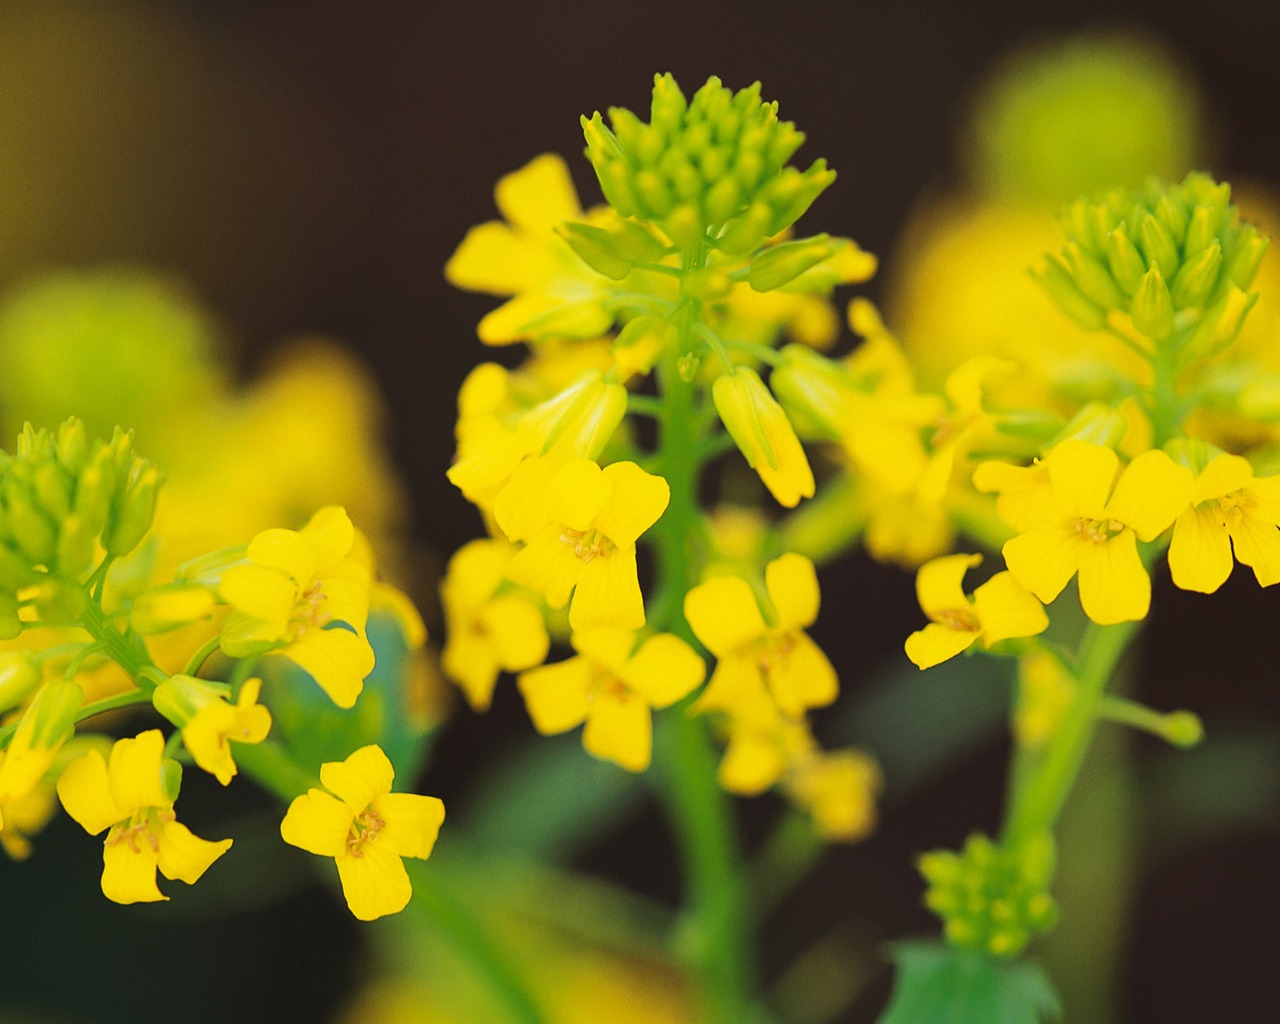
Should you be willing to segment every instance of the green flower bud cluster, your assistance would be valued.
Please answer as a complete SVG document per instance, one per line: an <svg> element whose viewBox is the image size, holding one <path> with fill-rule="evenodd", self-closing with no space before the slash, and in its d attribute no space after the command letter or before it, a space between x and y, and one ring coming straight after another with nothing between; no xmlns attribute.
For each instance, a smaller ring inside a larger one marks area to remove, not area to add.
<svg viewBox="0 0 1280 1024"><path fill-rule="evenodd" d="M1088 329L1103 327L1110 311L1124 311L1141 334L1188 356L1211 354L1233 341L1256 297L1247 293L1269 243L1252 225L1241 223L1237 208L1230 203L1230 186L1197 171L1175 186L1152 180L1143 189L1114 191L1097 201L1078 200L1066 209L1062 222L1069 239L1060 256L1050 258L1037 277L1064 311Z"/></svg>
<svg viewBox="0 0 1280 1024"><path fill-rule="evenodd" d="M752 252L766 239L792 225L836 176L820 159L803 172L786 164L805 139L792 123L777 120L777 103L761 103L759 82L734 94L713 76L688 100L670 74L656 76L648 125L626 108L609 108L610 128L598 112L582 120L589 157L607 200L620 215L655 222L679 248L688 250L704 243L734 256Z"/></svg>
<svg viewBox="0 0 1280 1024"><path fill-rule="evenodd" d="M934 851L921 856L917 866L929 885L924 903L943 919L945 933L951 945L979 950L996 957L1010 957L1019 953L1033 936L1049 929L1057 918L1057 907L1047 889L1054 871L1054 840L1046 833L1014 850L1002 849L981 833L969 836L962 851Z"/></svg>
<svg viewBox="0 0 1280 1024"><path fill-rule="evenodd" d="M47 611L58 608L73 616L75 610L63 607L68 595L49 588L50 577L78 581L91 566L98 544L110 555L125 555L139 543L151 525L161 476L152 464L134 453L132 435L117 428L111 442L88 442L83 422L73 418L63 423L56 433L26 425L18 438L14 455L0 451L0 636L9 637L20 631L17 615L18 591L40 583L43 589L36 600Z"/></svg>

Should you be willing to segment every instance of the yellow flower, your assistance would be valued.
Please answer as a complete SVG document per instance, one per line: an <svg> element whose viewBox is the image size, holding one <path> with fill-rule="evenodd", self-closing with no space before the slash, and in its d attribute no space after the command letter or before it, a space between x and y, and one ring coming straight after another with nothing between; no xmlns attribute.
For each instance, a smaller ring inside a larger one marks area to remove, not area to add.
<svg viewBox="0 0 1280 1024"><path fill-rule="evenodd" d="M443 803L435 797L391 792L395 769L379 746L369 744L342 761L322 764L320 778L328 792L314 788L293 800L280 827L284 841L316 855L335 858L345 898L352 913L360 920L371 920L403 910L413 893L402 857L426 859L431 854L445 813Z"/></svg>
<svg viewBox="0 0 1280 1024"><path fill-rule="evenodd" d="M30 794L54 762L59 750L74 734L76 717L84 701L83 689L76 683L58 678L44 684L23 713L0 763L0 806Z"/></svg>
<svg viewBox="0 0 1280 1024"><path fill-rule="evenodd" d="M738 576L715 577L690 590L684 601L684 615L697 637L718 660L709 685L697 704L700 710L727 710L734 714L768 696L786 716L797 717L807 708L830 704L838 694L838 680L829 660L803 630L816 619L821 595L812 561L793 552L768 563L765 574L770 620L767 624L750 585Z"/></svg>
<svg viewBox="0 0 1280 1024"><path fill-rule="evenodd" d="M440 590L446 624L446 638L441 657L443 671L461 687L471 708L481 712L490 706L494 687L500 671L517 671L537 665L546 657L550 642L541 609L534 604L527 592L514 589L500 591L506 570L515 549L503 540L477 539L461 547L450 560Z"/></svg>
<svg viewBox="0 0 1280 1024"><path fill-rule="evenodd" d="M956 554L935 559L921 567L917 575L916 590L920 605L931 620L930 624L909 636L904 646L909 659L923 670L961 653L980 639L987 648L1002 640L1039 634L1048 626L1048 619L1039 601L1022 587L1010 572L1000 572L976 589L971 599L965 596L961 584L965 571L981 562L981 555Z"/></svg>
<svg viewBox="0 0 1280 1024"><path fill-rule="evenodd" d="M606 333L614 317L604 307L609 281L586 265L554 230L567 221L581 221L584 217L566 164L559 156L544 153L521 169L500 179L495 189L495 201L507 222L490 221L471 229L445 266L445 276L452 285L463 289L515 296L480 320L478 335L485 344L502 345L550 334L559 337L590 338Z"/></svg>
<svg viewBox="0 0 1280 1024"><path fill-rule="evenodd" d="M645 771L651 760L651 708L662 709L683 698L704 680L704 660L683 641L671 634L659 634L646 640L634 654L635 634L627 629L604 628L573 634L571 643L580 656L522 673L517 682L535 726L542 734L560 733L586 722L582 740L586 750L595 756L613 762L630 771Z"/></svg>
<svg viewBox="0 0 1280 1024"><path fill-rule="evenodd" d="M627 461L602 468L586 459L531 458L522 463L495 504L496 520L511 540L527 542L509 563L508 578L542 593L553 608L563 607L574 594L568 621L575 632L609 625L638 630L646 619L636 566L636 539L664 513L671 494L665 480Z"/></svg>
<svg viewBox="0 0 1280 1024"><path fill-rule="evenodd" d="M813 755L803 759L794 767L786 783L786 788L791 799L809 811L820 835L828 841L853 842L866 836L874 827L876 820L875 799L883 784L883 778L876 761L860 751L845 750L826 753L815 748Z"/></svg>
<svg viewBox="0 0 1280 1024"><path fill-rule="evenodd" d="M813 474L803 449L785 412L754 370L740 365L733 373L721 375L713 384L713 401L722 421L749 464L755 470L778 502L785 507L794 508L803 497L813 497L815 485Z"/></svg>
<svg viewBox="0 0 1280 1024"><path fill-rule="evenodd" d="M1173 581L1180 588L1207 593L1215 592L1231 573L1233 548L1236 560L1252 568L1260 586L1270 586L1280 581L1280 494L1280 476L1255 478L1250 464L1241 456L1222 454L1214 458L1196 477L1191 492L1189 506L1177 515L1167 558Z"/></svg>
<svg viewBox="0 0 1280 1024"><path fill-rule="evenodd" d="M288 657L310 675L340 707L352 707L375 661L365 633L370 587L370 571L353 556L355 532L344 510L334 505L318 511L301 532L274 528L258 534L248 545L249 564L233 566L224 573L218 588L223 599L234 608L224 620L221 633L221 650L231 657L249 657L269 651Z"/></svg>
<svg viewBox="0 0 1280 1024"><path fill-rule="evenodd" d="M56 787L65 811L91 835L110 829L104 843L102 888L105 895L118 904L167 900L156 886L156 868L168 878L192 884L233 844L231 839L213 842L200 839L175 820L173 805L181 780L181 765L163 757L164 740L160 730L149 730L133 738L120 739L112 747L108 763L95 749L68 765Z"/></svg>
<svg viewBox="0 0 1280 1024"><path fill-rule="evenodd" d="M205 702L182 729L183 742L199 767L214 775L224 787L238 772L229 742L257 744L265 739L270 730L272 720L268 709L257 703L262 680L254 678L244 681L235 705L220 697Z"/></svg>
<svg viewBox="0 0 1280 1024"><path fill-rule="evenodd" d="M1043 602L1052 602L1077 572L1081 605L1091 620L1103 625L1143 619L1150 608L1150 580L1137 550L1137 540L1150 541L1167 529L1188 501L1192 474L1161 451L1149 451L1135 458L1118 476L1119 458L1111 449L1075 439L1059 444L1046 459L1053 500L1052 512L1003 545L1003 555L1012 575Z"/></svg>

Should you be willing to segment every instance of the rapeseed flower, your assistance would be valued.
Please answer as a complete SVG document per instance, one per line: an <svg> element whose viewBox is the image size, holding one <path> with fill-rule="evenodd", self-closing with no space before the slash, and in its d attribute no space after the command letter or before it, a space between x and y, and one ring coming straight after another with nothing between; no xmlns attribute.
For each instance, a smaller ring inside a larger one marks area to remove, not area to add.
<svg viewBox="0 0 1280 1024"><path fill-rule="evenodd" d="M636 773L650 765L652 744L651 709L666 708L691 692L705 677L705 665L701 657L675 635L663 633L649 638L635 651L635 633L627 629L603 628L572 634L571 643L579 656L522 673L517 682L535 726L543 735L563 732L585 722L583 745L588 752Z"/></svg>
<svg viewBox="0 0 1280 1024"><path fill-rule="evenodd" d="M214 842L199 839L175 819L173 807L180 783L181 765L163 756L164 740L160 730L150 730L114 743L108 761L95 749L69 764L56 786L65 811L91 835L110 829L104 843L102 889L107 898L122 904L167 900L155 884L157 868L167 878L194 884L233 843L230 839Z"/></svg>
<svg viewBox="0 0 1280 1024"><path fill-rule="evenodd" d="M1241 456L1220 453L1196 477L1191 489L1189 506L1177 515L1168 554L1172 580L1182 589L1212 593L1229 577L1235 559L1251 567L1260 586L1272 586L1280 580L1280 476L1255 478L1251 465Z"/></svg>
<svg viewBox="0 0 1280 1024"><path fill-rule="evenodd" d="M442 671L460 686L470 706L479 712L488 709L500 671L520 671L541 663L546 656L550 642L543 614L532 594L513 587L502 588L506 571L516 547L500 539L477 539L463 546L451 557L440 590L447 630L441 657Z"/></svg>
<svg viewBox="0 0 1280 1024"><path fill-rule="evenodd" d="M553 608L563 607L573 597L568 619L574 632L605 626L639 629L646 618L636 565L636 539L664 513L671 494L664 478L645 472L632 462L618 462L602 468L588 459L530 458L519 466L494 506L497 522L511 540L526 544L511 560L507 577L543 594Z"/></svg>
<svg viewBox="0 0 1280 1024"><path fill-rule="evenodd" d="M162 683L153 697L153 701L159 700L161 691L182 686L184 679L195 685L184 687L190 693L198 694L191 715L181 726L183 742L199 767L215 776L223 786L227 786L238 771L229 742L252 744L262 742L270 731L272 720L269 710L258 702L262 679L253 678L243 682L235 705L220 695L200 694L200 685L203 681L175 675Z"/></svg>
<svg viewBox="0 0 1280 1024"><path fill-rule="evenodd" d="M354 557L355 531L344 510L331 505L317 512L302 530L270 529L258 534L247 547L248 563L231 567L222 575L218 592L232 608L221 628L221 648L230 657L246 657L272 652L288 658L310 675L340 707L352 707L374 665L374 655L365 634L370 588L370 571Z"/></svg>
<svg viewBox="0 0 1280 1024"><path fill-rule="evenodd" d="M1000 572L976 589L971 598L965 595L960 582L968 569L980 563L981 555L956 554L935 559L922 566L917 574L916 589L920 605L931 620L930 624L908 637L905 647L908 658L921 669L929 668L962 652L980 640L986 648L1006 639L1037 635L1047 627L1048 619L1039 601L1022 587L1010 572Z"/></svg>
<svg viewBox="0 0 1280 1024"><path fill-rule="evenodd" d="M684 602L685 617L699 640L719 659L707 688L698 703L699 710L726 710L733 714L768 697L786 716L799 717L806 708L829 705L838 694L838 679L828 659L803 630L816 620L821 596L812 561L792 552L767 564L765 574L769 620L764 616L749 582L737 576L713 577L689 591Z"/></svg>
<svg viewBox="0 0 1280 1024"><path fill-rule="evenodd" d="M1046 459L1052 495L1052 511L1003 545L1004 559L1015 579L1045 603L1052 602L1077 573L1081 604L1088 617L1101 625L1144 619L1149 609L1151 588L1149 577L1137 549L1137 541L1150 541L1168 529L1178 512L1188 503L1192 474L1160 450L1140 454L1120 473L1120 458L1109 448L1074 439L1059 444Z"/></svg>
<svg viewBox="0 0 1280 1024"><path fill-rule="evenodd" d="M429 858L445 815L443 803L436 797L391 792L395 771L383 750L374 744L356 750L344 761L323 763L319 775L326 791L314 788L293 800L280 826L281 835L285 842L314 854L335 859L344 895L351 911L359 920L371 920L403 910L413 893L402 857Z"/></svg>

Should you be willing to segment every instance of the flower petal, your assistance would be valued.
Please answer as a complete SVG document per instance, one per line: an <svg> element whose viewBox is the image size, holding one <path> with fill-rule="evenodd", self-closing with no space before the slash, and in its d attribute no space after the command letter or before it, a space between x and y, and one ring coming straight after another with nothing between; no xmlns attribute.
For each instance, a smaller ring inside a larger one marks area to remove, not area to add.
<svg viewBox="0 0 1280 1024"><path fill-rule="evenodd" d="M684 641L672 634L664 633L649 638L626 664L623 673L623 680L653 708L665 708L686 696L705 679L706 665L702 658Z"/></svg>
<svg viewBox="0 0 1280 1024"><path fill-rule="evenodd" d="M352 813L358 815L377 797L390 792L394 778L394 769L386 754L375 744L369 744L355 751L342 762L327 762L322 764L320 772L322 784L343 801Z"/></svg>
<svg viewBox="0 0 1280 1024"><path fill-rule="evenodd" d="M60 777L56 787L59 798L68 815L90 834L96 834L125 819L132 813L132 809L122 808L116 803L109 784L107 764L99 751L91 750L69 764Z"/></svg>
<svg viewBox="0 0 1280 1024"><path fill-rule="evenodd" d="M604 479L610 488L607 500L603 502L595 517L595 523L598 529L618 546L631 545L662 516L670 500L670 488L663 477L647 473L634 463L625 461L611 464L602 471Z"/></svg>
<svg viewBox="0 0 1280 1024"><path fill-rule="evenodd" d="M298 587L304 587L315 574L319 566L314 549L301 534L292 530L280 528L272 528L257 534L250 543L247 550L252 566L279 574L291 580Z"/></svg>
<svg viewBox="0 0 1280 1024"><path fill-rule="evenodd" d="M169 898L162 894L156 884L158 854L145 839L134 847L126 840L104 846L103 858L104 868L101 880L101 885L104 895L109 899L119 904L164 901Z"/></svg>
<svg viewBox="0 0 1280 1024"><path fill-rule="evenodd" d="M199 838L178 821L169 821L159 827L158 868L167 878L194 884L215 861L232 846L232 840L210 841Z"/></svg>
<svg viewBox="0 0 1280 1024"><path fill-rule="evenodd" d="M651 715L648 705L638 696L629 692L606 689L598 694L589 711L583 735L583 746L593 756L614 762L624 769L635 772L644 771L651 761L652 731Z"/></svg>
<svg viewBox="0 0 1280 1024"><path fill-rule="evenodd" d="M634 546L621 547L583 563L569 613L570 626L576 632L610 626L633 630L643 627L645 620L643 596L640 589Z"/></svg>
<svg viewBox="0 0 1280 1024"><path fill-rule="evenodd" d="M592 680L591 662L585 657L579 656L564 661L534 669L520 674L517 679L517 685L525 701L526 708L536 729L544 735L560 733L575 727L585 720L589 704L588 696Z"/></svg>
<svg viewBox="0 0 1280 1024"><path fill-rule="evenodd" d="M1265 587L1280 582L1280 531L1270 524L1245 515L1239 522L1228 527L1237 560L1251 567L1259 584Z"/></svg>
<svg viewBox="0 0 1280 1024"><path fill-rule="evenodd" d="M352 707L363 688L363 680L372 672L375 662L373 650L366 639L342 627L335 627L319 630L308 630L292 643L275 653L288 658L310 675L338 706L344 708Z"/></svg>
<svg viewBox="0 0 1280 1024"><path fill-rule="evenodd" d="M412 887L400 856L374 843L365 843L358 856L345 854L337 858L337 866L345 898L352 913L357 919L367 921L400 911L407 905L412 895Z"/></svg>
<svg viewBox="0 0 1280 1024"><path fill-rule="evenodd" d="M1079 548L1079 589L1081 604L1089 618L1101 625L1140 620L1149 612L1151 590L1150 579L1139 557L1134 532L1127 529L1104 542L1081 544Z"/></svg>
<svg viewBox="0 0 1280 1024"><path fill-rule="evenodd" d="M743 579L733 576L712 577L690 590L684 599L684 613L687 621L701 643L716 656L721 658L741 648L753 640L765 634L767 628L750 585Z"/></svg>
<svg viewBox="0 0 1280 1024"><path fill-rule="evenodd" d="M1110 448L1074 439L1063 442L1054 448L1047 459L1049 473L1055 504L1064 516L1092 519L1107 518L1104 509L1119 467L1119 457Z"/></svg>
<svg viewBox="0 0 1280 1024"><path fill-rule="evenodd" d="M508 567L508 579L539 592L553 609L563 607L567 602L585 564L574 555L572 546L561 539L561 526L549 522L513 557Z"/></svg>
<svg viewBox="0 0 1280 1024"><path fill-rule="evenodd" d="M974 608L981 626L983 642L988 646L1005 639L1034 636L1044 631L1048 625L1048 618L1040 602L1019 583L1009 571L996 574L974 592Z"/></svg>
<svg viewBox="0 0 1280 1024"><path fill-rule="evenodd" d="M820 605L820 590L813 563L803 555L788 553L768 563L765 570L766 589L778 615L778 628L785 630L802 629L810 625L816 620Z"/></svg>
<svg viewBox="0 0 1280 1024"><path fill-rule="evenodd" d="M385 824L377 836L377 843L387 850L399 856L426 859L431 855L440 828L445 818L444 802L435 797L405 793L389 793L375 799L372 809Z"/></svg>
<svg viewBox="0 0 1280 1024"><path fill-rule="evenodd" d="M165 790L162 778L162 762L165 739L159 729L151 729L135 737L118 740L111 748L108 765L108 777L115 804L126 812L126 816L146 807L172 807L173 801Z"/></svg>
<svg viewBox="0 0 1280 1024"><path fill-rule="evenodd" d="M979 639L979 633L955 629L936 623L931 623L911 634L905 642L904 649L909 660L922 670L930 668L953 657L972 646Z"/></svg>
<svg viewBox="0 0 1280 1024"><path fill-rule="evenodd" d="M799 630L788 633L781 638L777 655L766 655L768 663L766 673L769 689L781 710L792 717L799 717L808 708L826 706L838 697L838 677L828 658L807 634Z"/></svg>
<svg viewBox="0 0 1280 1024"><path fill-rule="evenodd" d="M1007 541L1002 548L1002 553L1009 570L1020 583L1046 604L1052 602L1061 592L1078 568L1082 544L1079 533L1069 523L1035 528Z"/></svg>
<svg viewBox="0 0 1280 1024"><path fill-rule="evenodd" d="M344 854L354 817L353 812L342 801L319 789L314 788L293 800L280 826L281 836L286 843L320 856L337 857Z"/></svg>
<svg viewBox="0 0 1280 1024"><path fill-rule="evenodd" d="M1185 508L1175 521L1167 558L1172 580L1181 589L1213 594L1230 575L1234 565L1229 532L1217 515L1217 501L1210 506Z"/></svg>
<svg viewBox="0 0 1280 1024"><path fill-rule="evenodd" d="M1162 450L1150 450L1136 457L1123 472L1107 505L1107 515L1133 528L1139 539L1149 541L1165 531L1189 501L1193 480L1190 470L1176 463Z"/></svg>
<svg viewBox="0 0 1280 1024"><path fill-rule="evenodd" d="M311 550L313 558L320 572L348 558L355 542L354 526L344 508L331 504L318 510L299 533Z"/></svg>
<svg viewBox="0 0 1280 1024"><path fill-rule="evenodd" d="M549 233L567 220L580 219L583 213L565 161L557 154L546 153L536 157L523 167L499 179L495 189L495 202L506 220L514 226L533 233Z"/></svg>
<svg viewBox="0 0 1280 1024"><path fill-rule="evenodd" d="M916 593L921 608L930 618L937 619L947 612L968 611L970 603L963 590L962 581L969 568L978 565L982 559L981 555L955 554L934 559L922 566L916 575Z"/></svg>
<svg viewBox="0 0 1280 1024"><path fill-rule="evenodd" d="M542 612L527 599L514 594L496 599L487 606L479 619L491 642L498 664L507 671L518 671L541 663L547 655L550 641Z"/></svg>

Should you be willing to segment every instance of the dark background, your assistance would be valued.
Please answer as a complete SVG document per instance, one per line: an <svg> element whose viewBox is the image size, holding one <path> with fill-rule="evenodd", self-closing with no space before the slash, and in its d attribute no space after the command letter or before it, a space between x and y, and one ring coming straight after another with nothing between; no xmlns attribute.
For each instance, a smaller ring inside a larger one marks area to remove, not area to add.
<svg viewBox="0 0 1280 1024"><path fill-rule="evenodd" d="M374 3L0 4L0 286L38 268L125 261L183 274L222 324L228 349L248 377L285 335L314 331L338 337L365 358L388 398L390 447L413 493L413 533L437 563L481 530L478 517L442 478L451 456L456 385L485 353L472 331L493 300L448 289L440 269L468 227L494 216L492 183L543 150L566 155L586 203L599 198L582 153L578 116L615 104L645 111L653 73L670 70L689 92L713 72L735 89L756 80L809 137L800 159L824 156L840 175L808 220L887 258L917 199L958 181L955 139L972 88L1011 46L1082 30L1141 28L1171 46L1205 87L1218 146L1213 172L1279 180L1280 4L1179 5L1163 2L601 3ZM170 1013L136 995L157 980L150 963L195 980L200 956L215 957L228 983L189 981L200 996L182 1019L272 1020L314 1017L350 991L361 971L358 936L324 896L296 896L274 911L194 930L180 921L137 933L133 914L94 901L95 874L68 849L78 837L61 822L28 866L0 865L6 916L22 926L0 928L0 1003L66 1019L169 1019ZM1140 1024L1276 1020L1279 892L1275 819L1187 844L1179 807L1159 807L1159 825L1138 844L1133 917L1119 967L1121 1019ZM931 928L910 863L912 854L996 824L1005 750L997 734L955 764L952 775L892 804L880 834L866 846L833 852L770 928L765 973L780 971L790 944L811 940L845 919L864 922L863 944ZM1189 706L1227 729L1273 727L1277 718L1271 599L1238 576L1219 601L1161 591L1139 673L1141 695L1161 707ZM916 612L909 576L853 558L825 572L822 639L850 688L895 652ZM433 767L427 790L460 802L484 753L529 732L510 690L485 720L460 713ZM584 865L662 895L668 870L632 831L602 842ZM883 975L842 1020L871 1020L886 994ZM1137 745L1154 792L1163 761L1157 744ZM777 808L766 801L741 811L752 836Z"/></svg>

